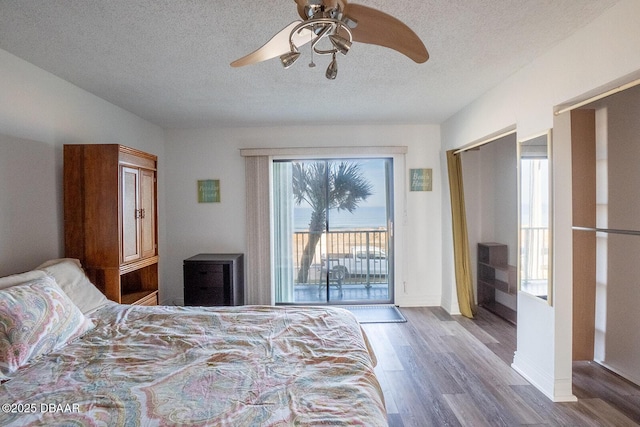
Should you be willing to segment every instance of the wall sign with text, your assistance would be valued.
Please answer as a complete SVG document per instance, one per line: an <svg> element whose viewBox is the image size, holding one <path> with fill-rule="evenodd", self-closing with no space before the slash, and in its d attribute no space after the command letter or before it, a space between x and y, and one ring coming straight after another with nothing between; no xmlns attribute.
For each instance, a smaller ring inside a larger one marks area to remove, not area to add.
<svg viewBox="0 0 640 427"><path fill-rule="evenodd" d="M220 203L220 180L198 180L197 184L198 190L198 203Z"/></svg>
<svg viewBox="0 0 640 427"><path fill-rule="evenodd" d="M421 169L410 169L410 191L432 191L432 168L423 168Z"/></svg>

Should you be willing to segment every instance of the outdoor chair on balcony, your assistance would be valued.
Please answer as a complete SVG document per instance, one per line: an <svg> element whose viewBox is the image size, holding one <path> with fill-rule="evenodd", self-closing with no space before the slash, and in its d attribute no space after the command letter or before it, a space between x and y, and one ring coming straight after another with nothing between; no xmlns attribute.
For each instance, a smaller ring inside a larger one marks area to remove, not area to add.
<svg viewBox="0 0 640 427"><path fill-rule="evenodd" d="M347 274L347 270L344 266L340 265L335 265L328 273L329 288L334 285L339 291L340 299L343 295L342 285L345 279ZM323 290L326 284L324 283L320 283L319 290L319 296Z"/></svg>

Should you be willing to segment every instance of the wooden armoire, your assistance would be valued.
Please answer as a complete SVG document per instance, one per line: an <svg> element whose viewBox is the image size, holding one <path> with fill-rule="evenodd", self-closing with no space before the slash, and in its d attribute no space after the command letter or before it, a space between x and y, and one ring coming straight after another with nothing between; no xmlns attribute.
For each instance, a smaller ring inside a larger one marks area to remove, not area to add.
<svg viewBox="0 0 640 427"><path fill-rule="evenodd" d="M79 259L91 281L111 300L125 304L158 305L157 188L157 156L117 144L76 144L64 146L64 218L65 256Z"/></svg>

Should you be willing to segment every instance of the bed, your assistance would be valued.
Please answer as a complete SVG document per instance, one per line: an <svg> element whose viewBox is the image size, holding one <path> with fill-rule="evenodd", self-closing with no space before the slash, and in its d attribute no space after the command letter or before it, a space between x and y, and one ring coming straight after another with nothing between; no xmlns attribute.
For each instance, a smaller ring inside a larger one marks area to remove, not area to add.
<svg viewBox="0 0 640 427"><path fill-rule="evenodd" d="M220 307L129 306L109 302L86 279L76 260L63 259L46 263L34 271L0 280L0 393L1 399L0 426L42 425L141 426L181 425L250 426L336 425L387 426L382 390L374 374L375 357L356 319L346 310L328 307L268 307L264 306Z"/></svg>

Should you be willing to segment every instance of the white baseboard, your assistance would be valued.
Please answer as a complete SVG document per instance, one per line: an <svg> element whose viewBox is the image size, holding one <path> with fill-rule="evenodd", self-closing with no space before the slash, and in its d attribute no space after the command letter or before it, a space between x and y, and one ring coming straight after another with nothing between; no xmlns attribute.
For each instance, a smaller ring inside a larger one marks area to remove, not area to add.
<svg viewBox="0 0 640 427"><path fill-rule="evenodd" d="M395 304L401 307L426 307L441 306L441 299L440 295L422 296L418 298L412 297L408 297L405 295L397 295L395 299Z"/></svg>
<svg viewBox="0 0 640 427"><path fill-rule="evenodd" d="M576 402L577 398L572 394L572 383L571 379L557 379L540 369L533 363L520 355L516 351L514 355L514 360L511 367L553 402Z"/></svg>

